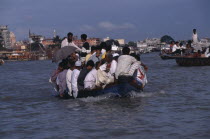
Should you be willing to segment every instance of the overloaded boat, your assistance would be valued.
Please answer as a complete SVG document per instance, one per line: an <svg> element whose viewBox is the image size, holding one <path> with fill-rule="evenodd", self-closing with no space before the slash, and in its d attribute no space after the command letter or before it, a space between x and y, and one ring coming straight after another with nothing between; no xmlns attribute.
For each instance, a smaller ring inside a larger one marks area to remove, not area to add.
<svg viewBox="0 0 210 139"><path fill-rule="evenodd" d="M143 86L138 86L134 83L131 81L123 81L125 82L120 82L108 85L103 89L104 88L98 88L91 90L82 90L78 92L78 94L77 98L95 97L98 96L108 94L110 93L116 96L125 97L126 97L130 96L130 92L134 91L136 93L141 93L143 90Z"/></svg>
<svg viewBox="0 0 210 139"><path fill-rule="evenodd" d="M190 57L176 57L176 63L180 66L210 66L210 58L204 57L194 57L196 58Z"/></svg>

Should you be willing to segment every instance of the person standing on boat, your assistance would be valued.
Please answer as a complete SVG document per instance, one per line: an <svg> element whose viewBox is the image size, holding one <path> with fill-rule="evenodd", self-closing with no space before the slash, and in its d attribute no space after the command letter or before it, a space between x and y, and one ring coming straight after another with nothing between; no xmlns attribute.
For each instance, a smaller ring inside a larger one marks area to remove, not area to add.
<svg viewBox="0 0 210 139"><path fill-rule="evenodd" d="M74 44L73 39L73 33L69 32L67 35L67 38L64 39L61 44L61 48L65 47L66 46L74 47L77 48L78 51L82 51L81 50L78 46Z"/></svg>
<svg viewBox="0 0 210 139"><path fill-rule="evenodd" d="M118 79L119 76L123 75L127 75L129 71L132 64L137 61L135 58L129 55L130 53L130 48L128 47L124 47L122 51L123 54L118 58L118 64L116 69L115 74L116 79Z"/></svg>
<svg viewBox="0 0 210 139"><path fill-rule="evenodd" d="M88 42L87 41L87 35L86 34L82 34L81 36L81 40L83 43L82 49L81 52L81 56L80 54L81 58L81 61L84 62L85 60L86 55L89 53L90 53L90 47Z"/></svg>
<svg viewBox="0 0 210 139"><path fill-rule="evenodd" d="M71 81L72 85L72 89L73 97L76 98L78 94L78 85L77 81L80 73L81 66L81 64L82 66L81 61L76 61L75 66L75 68L72 73L72 77Z"/></svg>
<svg viewBox="0 0 210 139"><path fill-rule="evenodd" d="M194 52L198 52L199 50L202 51L202 48L199 43L198 38L197 30L195 29L193 29L192 41L193 43Z"/></svg>
<svg viewBox="0 0 210 139"><path fill-rule="evenodd" d="M198 43L198 37L196 29L193 29L193 33L192 38L193 43L196 44Z"/></svg>
<svg viewBox="0 0 210 139"><path fill-rule="evenodd" d="M86 65L87 66L83 68L80 73L77 81L78 83L78 90L83 90L84 88L84 80L87 75L94 67L94 62L91 60L89 60Z"/></svg>

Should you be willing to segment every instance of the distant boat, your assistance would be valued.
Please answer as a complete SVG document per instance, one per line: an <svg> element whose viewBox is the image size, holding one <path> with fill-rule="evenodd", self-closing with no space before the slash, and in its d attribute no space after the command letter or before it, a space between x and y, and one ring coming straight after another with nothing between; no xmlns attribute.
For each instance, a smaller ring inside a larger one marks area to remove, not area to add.
<svg viewBox="0 0 210 139"><path fill-rule="evenodd" d="M195 58L189 57L177 57L176 59L176 63L180 66L210 66L210 58L202 57Z"/></svg>

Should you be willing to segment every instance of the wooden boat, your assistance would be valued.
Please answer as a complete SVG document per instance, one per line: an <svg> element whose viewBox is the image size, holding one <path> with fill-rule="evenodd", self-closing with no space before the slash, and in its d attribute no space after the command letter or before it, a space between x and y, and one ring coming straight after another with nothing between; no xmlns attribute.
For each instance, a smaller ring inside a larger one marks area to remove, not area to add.
<svg viewBox="0 0 210 139"><path fill-rule="evenodd" d="M127 82L127 83L114 84L110 85L103 89L101 88L96 89L92 90L83 90L78 92L78 94L77 98L95 97L97 96L104 95L109 93L113 93L111 94L122 97L126 97L130 95L128 94L133 91L137 92L138 93L142 92L143 88L141 87L137 87L132 84L131 84Z"/></svg>
<svg viewBox="0 0 210 139"><path fill-rule="evenodd" d="M180 56L169 54L160 54L161 59L166 60L173 59L175 59Z"/></svg>
<svg viewBox="0 0 210 139"><path fill-rule="evenodd" d="M194 57L177 57L176 59L176 63L180 66L210 66L210 58L202 57L192 58Z"/></svg>

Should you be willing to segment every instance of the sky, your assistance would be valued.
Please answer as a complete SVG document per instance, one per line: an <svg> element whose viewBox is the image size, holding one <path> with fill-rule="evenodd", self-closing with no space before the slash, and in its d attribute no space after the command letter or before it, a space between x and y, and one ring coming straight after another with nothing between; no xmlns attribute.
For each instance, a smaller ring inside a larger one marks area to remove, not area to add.
<svg viewBox="0 0 210 139"><path fill-rule="evenodd" d="M10 31L15 33L17 40L27 39L29 30L30 29L32 33L43 35L47 37L53 37L54 28L59 36L64 37L68 32L72 32L75 35L79 36L85 32L90 37L97 37L102 38L109 37L115 39L123 38L127 41L133 41L142 40L146 38L152 38L154 37L159 38L165 35L170 35L176 40L184 40L191 39L193 27L197 29L199 37L210 37L210 7L209 9L210 0L0 0L0 25L8 25Z"/></svg>

